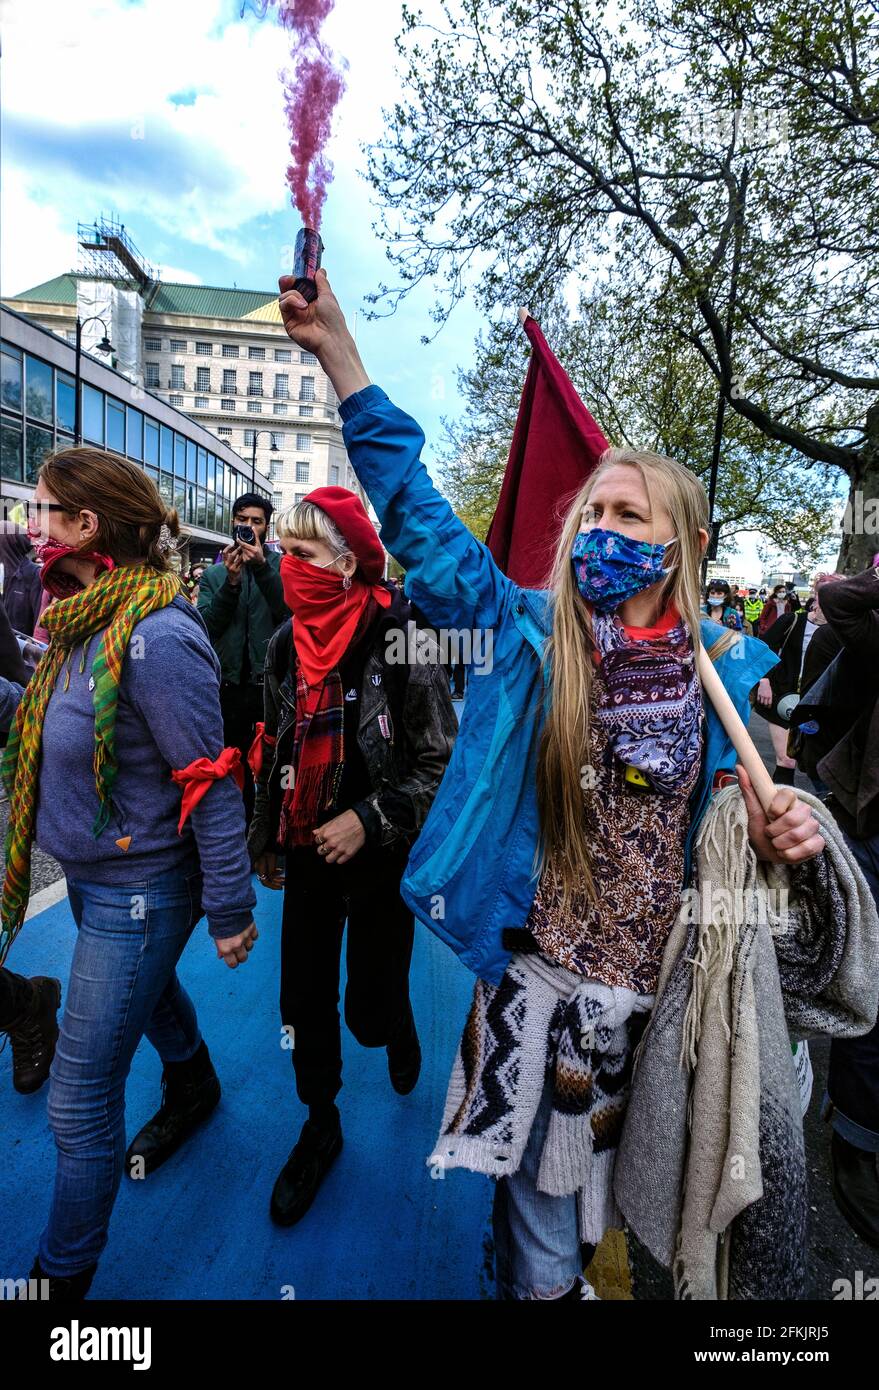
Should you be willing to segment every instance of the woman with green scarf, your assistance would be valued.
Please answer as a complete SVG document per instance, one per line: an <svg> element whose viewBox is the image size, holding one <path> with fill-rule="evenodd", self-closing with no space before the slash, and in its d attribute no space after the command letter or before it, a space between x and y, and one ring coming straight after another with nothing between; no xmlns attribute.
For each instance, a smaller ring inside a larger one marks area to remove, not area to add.
<svg viewBox="0 0 879 1390"><path fill-rule="evenodd" d="M123 458L93 448L70 448L44 462L29 511L29 533L41 540L42 582L54 598L43 617L52 641L19 704L1 770L11 807L0 918L0 964L22 924L29 896L32 843L56 857L64 871L77 933L60 1035L50 1074L48 1112L58 1151L55 1189L31 1278L48 1279L50 1298L70 1300L84 1298L94 1276L125 1162L132 1177L142 1177L170 1156L219 1100L219 1085L192 1006L176 975L176 963L197 921L205 913L218 956L233 968L246 960L257 934L251 915L255 900L244 836L240 754L223 746L218 667L205 627L169 565L178 523L143 470ZM144 1032L163 1058L164 1104L125 1151L124 1088L133 1055Z"/></svg>

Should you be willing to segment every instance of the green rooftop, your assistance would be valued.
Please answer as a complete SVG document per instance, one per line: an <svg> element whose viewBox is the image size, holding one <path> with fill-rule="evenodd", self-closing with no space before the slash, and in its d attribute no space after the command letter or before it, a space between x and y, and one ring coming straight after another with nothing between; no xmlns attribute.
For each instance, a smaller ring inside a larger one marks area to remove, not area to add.
<svg viewBox="0 0 879 1390"><path fill-rule="evenodd" d="M277 304L277 291L244 290L160 281L149 288L145 297L145 311L196 317L227 319L245 319L264 307ZM10 298L10 302L21 301L76 307L76 275L67 272ZM130 287L129 282L118 280L114 284L124 288Z"/></svg>

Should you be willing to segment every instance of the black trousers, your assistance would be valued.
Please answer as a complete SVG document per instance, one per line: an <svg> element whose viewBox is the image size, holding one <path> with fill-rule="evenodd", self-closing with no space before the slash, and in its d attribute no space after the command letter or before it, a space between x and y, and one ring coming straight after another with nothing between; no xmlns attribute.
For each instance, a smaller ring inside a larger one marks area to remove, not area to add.
<svg viewBox="0 0 879 1390"><path fill-rule="evenodd" d="M247 761L247 754L254 739L256 723L264 719L264 697L262 685L250 682L241 684L223 681L220 687L220 701L223 720L225 746L238 748L241 752L245 775L243 794L247 826L252 818L254 803L254 787L253 780Z"/></svg>
<svg viewBox="0 0 879 1390"><path fill-rule="evenodd" d="M365 1047L382 1047L410 1023L409 972L414 935L414 917L400 896L399 887L409 850L363 849L345 865L329 865L311 846L295 848L287 854L283 910L280 1001L282 1024L292 1030L292 1054L298 1098L309 1107L331 1104L342 1086L341 1028L338 1008L342 940L347 917L347 982L344 1007L346 1023L356 1039Z"/></svg>
<svg viewBox="0 0 879 1390"><path fill-rule="evenodd" d="M0 967L0 1031L7 1031L24 1010L31 1002L33 997L31 988L27 979L11 972L4 967Z"/></svg>

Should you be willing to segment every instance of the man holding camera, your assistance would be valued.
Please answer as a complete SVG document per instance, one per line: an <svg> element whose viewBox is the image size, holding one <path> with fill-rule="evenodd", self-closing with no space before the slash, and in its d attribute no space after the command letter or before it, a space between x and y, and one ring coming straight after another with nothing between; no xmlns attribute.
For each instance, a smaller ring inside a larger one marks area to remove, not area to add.
<svg viewBox="0 0 879 1390"><path fill-rule="evenodd" d="M244 802L248 825L252 815L254 795L252 776L246 761L258 721L263 719L263 676L267 643L275 629L291 616L285 604L280 576L280 555L263 547L273 509L267 499L251 492L240 497L233 506L233 540L223 551L220 562L208 568L201 577L197 606L205 622L222 669L220 696L226 745L240 749L245 770Z"/></svg>

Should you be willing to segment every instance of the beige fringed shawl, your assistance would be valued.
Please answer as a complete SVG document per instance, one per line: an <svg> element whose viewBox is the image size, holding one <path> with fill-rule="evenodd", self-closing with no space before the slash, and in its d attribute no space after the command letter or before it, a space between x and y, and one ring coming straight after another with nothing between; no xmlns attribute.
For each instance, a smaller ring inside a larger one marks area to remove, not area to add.
<svg viewBox="0 0 879 1390"><path fill-rule="evenodd" d="M789 1039L823 1033L842 1037L864 1034L875 1021L879 991L879 921L869 889L836 824L822 803L805 793L826 841L825 853L793 869L758 862L748 841L745 804L736 786L719 793L706 814L696 839L696 894L686 905L667 943L653 1014L636 1059L636 1070L615 1169L614 1190L620 1208L633 1230L660 1262L673 1269L678 1298L800 1298L804 1280L806 1186L801 1113Z"/></svg>

